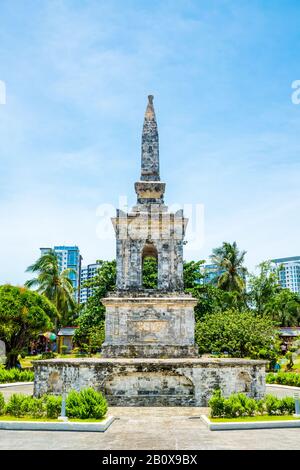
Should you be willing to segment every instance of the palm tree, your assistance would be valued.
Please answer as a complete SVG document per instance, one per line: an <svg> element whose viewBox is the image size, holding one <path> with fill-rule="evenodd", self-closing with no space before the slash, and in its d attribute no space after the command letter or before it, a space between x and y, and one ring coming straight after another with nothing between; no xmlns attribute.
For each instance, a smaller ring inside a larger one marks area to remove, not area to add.
<svg viewBox="0 0 300 470"><path fill-rule="evenodd" d="M75 312L76 304L74 297L74 289L70 278L70 274L76 272L72 269L66 269L60 272L57 256L53 249L48 252L40 256L40 258L33 264L27 268L26 272L37 273L37 277L26 282L25 286L29 288L36 288L37 292L45 295L55 306L60 316L60 322L63 326L67 324L71 314Z"/></svg>
<svg viewBox="0 0 300 470"><path fill-rule="evenodd" d="M239 251L239 250L235 241L231 244L227 242L223 242L222 246L214 249L210 257L213 263L218 266L222 274L218 277L217 282L218 287L226 291L234 291L240 293L244 292L245 288L245 277L247 273L247 269L243 265L246 251Z"/></svg>

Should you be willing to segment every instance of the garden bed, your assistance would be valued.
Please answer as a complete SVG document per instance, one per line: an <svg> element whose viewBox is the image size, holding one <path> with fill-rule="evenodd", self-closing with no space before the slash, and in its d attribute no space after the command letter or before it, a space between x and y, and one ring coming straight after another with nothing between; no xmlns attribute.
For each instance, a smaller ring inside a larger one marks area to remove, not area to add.
<svg viewBox="0 0 300 470"><path fill-rule="evenodd" d="M300 428L300 418L293 417L292 415L278 416L256 416L250 417L228 418L209 418L205 415L201 415L201 419L208 427L211 431L226 430L238 430L263 429L286 428Z"/></svg>
<svg viewBox="0 0 300 470"><path fill-rule="evenodd" d="M268 373L266 376L266 383L270 385L274 384L279 385L291 386L295 387L299 387L299 391L300 389L300 373L292 372L279 372L275 373Z"/></svg>
<svg viewBox="0 0 300 470"><path fill-rule="evenodd" d="M33 382L34 380L34 375L33 371L15 368L7 370L3 367L0 367L0 385L3 384L9 383L24 382Z"/></svg>
<svg viewBox="0 0 300 470"><path fill-rule="evenodd" d="M43 418L39 419L31 419L27 417L19 418L8 416L0 416L0 430L13 430L44 431L70 431L93 432L105 432L115 419L116 418L109 416L101 420L87 420L71 419L68 421L62 421L51 419L47 419Z"/></svg>

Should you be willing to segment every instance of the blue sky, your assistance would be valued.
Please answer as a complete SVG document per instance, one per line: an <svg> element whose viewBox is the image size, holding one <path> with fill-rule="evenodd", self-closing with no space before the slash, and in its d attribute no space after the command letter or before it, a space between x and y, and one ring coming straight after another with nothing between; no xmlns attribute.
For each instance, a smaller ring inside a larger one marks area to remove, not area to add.
<svg viewBox="0 0 300 470"><path fill-rule="evenodd" d="M114 258L115 239L99 239L97 207L104 203L118 205L119 195L127 195L130 205L135 202L133 184L139 178L141 129L147 94L154 94L160 137L161 177L167 184L166 203L205 204L205 242L185 253L187 259L207 259L212 249L225 241L236 241L241 248L247 250L247 263L250 269L267 258L299 255L300 172L300 105L292 104L292 82L300 78L300 3L296 0L226 0L85 0L0 0L0 79L6 83L6 105L0 105L0 260L0 282L22 283L26 278L23 270L39 256L39 247L57 244L78 244L85 263Z"/></svg>

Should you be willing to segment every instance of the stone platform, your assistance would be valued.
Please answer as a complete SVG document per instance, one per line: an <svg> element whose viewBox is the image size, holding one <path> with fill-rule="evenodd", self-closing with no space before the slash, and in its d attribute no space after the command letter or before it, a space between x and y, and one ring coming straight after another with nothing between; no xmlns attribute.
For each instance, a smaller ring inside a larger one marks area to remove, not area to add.
<svg viewBox="0 0 300 470"><path fill-rule="evenodd" d="M136 358L159 358L198 357L198 349L194 343L194 308L198 301L190 295L182 292L162 292L144 289L137 291L118 291L110 294L101 301L106 306L105 341L102 346L102 356L109 358L131 357Z"/></svg>
<svg viewBox="0 0 300 470"><path fill-rule="evenodd" d="M110 405L115 406L207 406L210 397L216 388L220 388L226 397L235 392L244 392L250 397L261 399L265 393L265 369L266 361L256 360L204 358L158 359L141 358L137 359L89 358L91 359L58 359L35 361L33 363L35 373L34 396L40 396L46 393L62 394L64 382L66 392L73 389L78 390L88 387L92 387L104 393Z"/></svg>

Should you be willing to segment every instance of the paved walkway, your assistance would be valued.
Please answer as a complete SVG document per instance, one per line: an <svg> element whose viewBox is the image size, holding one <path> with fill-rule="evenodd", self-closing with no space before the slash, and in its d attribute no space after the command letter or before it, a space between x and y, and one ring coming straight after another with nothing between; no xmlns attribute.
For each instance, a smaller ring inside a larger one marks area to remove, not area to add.
<svg viewBox="0 0 300 470"><path fill-rule="evenodd" d="M286 429L238 431L209 431L198 417L206 409L181 407L171 408L125 408L111 407L108 412L118 418L105 433L52 432L44 431L0 431L0 449L87 449L120 450L151 449L158 450L229 449L295 449L300 450L300 429ZM18 387L18 391L24 393L33 393L27 386L23 386L24 390ZM17 392L12 386L5 393Z"/></svg>
<svg viewBox="0 0 300 470"><path fill-rule="evenodd" d="M0 449L76 449L131 450L142 449L147 450L152 449L156 450L235 449L300 449L300 429L275 430L225 431L209 431L205 425L198 419L200 408L111 408L109 412L118 418L105 433L52 432L44 431L37 432L33 431L0 431Z"/></svg>
<svg viewBox="0 0 300 470"><path fill-rule="evenodd" d="M6 401L7 400L8 400L10 396L14 393L20 393L28 395L32 395L33 393L33 385L19 385L17 386L15 385L7 387L3 387L0 383L0 391L3 395Z"/></svg>

